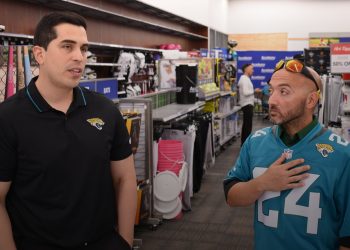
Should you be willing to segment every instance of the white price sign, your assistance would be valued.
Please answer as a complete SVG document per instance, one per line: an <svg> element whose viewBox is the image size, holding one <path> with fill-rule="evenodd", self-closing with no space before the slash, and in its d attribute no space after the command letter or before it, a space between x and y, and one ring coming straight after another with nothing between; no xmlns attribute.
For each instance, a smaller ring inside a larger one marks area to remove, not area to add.
<svg viewBox="0 0 350 250"><path fill-rule="evenodd" d="M336 44L331 44L331 73L350 73L350 44L348 43L340 43Z"/></svg>

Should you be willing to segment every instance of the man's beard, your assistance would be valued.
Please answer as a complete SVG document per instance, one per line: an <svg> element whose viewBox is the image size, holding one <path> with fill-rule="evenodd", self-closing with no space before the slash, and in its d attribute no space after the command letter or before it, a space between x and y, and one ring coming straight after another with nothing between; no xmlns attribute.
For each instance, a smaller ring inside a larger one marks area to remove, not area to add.
<svg viewBox="0 0 350 250"><path fill-rule="evenodd" d="M299 104L295 105L294 104L294 108L288 111L284 114L280 111L280 108L276 105L272 105L269 107L270 111L268 112L271 112L271 110L275 110L280 116L279 121L274 120L270 114L270 120L273 124L278 125L285 125L290 123L298 119L303 116L305 112L305 108L306 100L305 101L301 101Z"/></svg>

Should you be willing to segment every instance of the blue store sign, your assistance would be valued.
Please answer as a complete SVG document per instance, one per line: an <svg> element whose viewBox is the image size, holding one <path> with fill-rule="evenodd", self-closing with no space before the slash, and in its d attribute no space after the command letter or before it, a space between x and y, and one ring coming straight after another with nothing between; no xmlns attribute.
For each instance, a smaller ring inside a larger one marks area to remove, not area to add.
<svg viewBox="0 0 350 250"><path fill-rule="evenodd" d="M237 69L238 67L237 76L237 82L243 73L241 69L243 65L248 63L252 63L254 67L254 73L251 79L255 88L263 88L271 77L274 71L275 65L282 59L287 60L292 59L294 55L303 53L303 51L237 51L238 58L237 61Z"/></svg>

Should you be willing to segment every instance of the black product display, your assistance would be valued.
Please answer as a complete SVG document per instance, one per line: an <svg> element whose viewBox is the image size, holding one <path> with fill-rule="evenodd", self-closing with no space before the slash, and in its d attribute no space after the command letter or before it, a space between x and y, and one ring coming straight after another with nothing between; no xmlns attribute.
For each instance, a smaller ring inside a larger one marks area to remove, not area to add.
<svg viewBox="0 0 350 250"><path fill-rule="evenodd" d="M176 67L176 102L179 104L192 104L196 102L196 88L197 82L198 66L180 65Z"/></svg>
<svg viewBox="0 0 350 250"><path fill-rule="evenodd" d="M314 69L317 73L321 75L324 74L328 74L330 71L330 49L328 48L313 48L309 49L305 49L304 53L305 55L305 65L310 67Z"/></svg>

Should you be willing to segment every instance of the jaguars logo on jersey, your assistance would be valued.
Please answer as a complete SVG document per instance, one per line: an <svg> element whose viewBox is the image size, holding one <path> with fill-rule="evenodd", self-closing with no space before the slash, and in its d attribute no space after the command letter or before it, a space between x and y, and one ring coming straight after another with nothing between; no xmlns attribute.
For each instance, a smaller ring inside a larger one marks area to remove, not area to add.
<svg viewBox="0 0 350 250"><path fill-rule="evenodd" d="M334 150L332 146L328 144L316 144L317 149L321 154L324 157L328 157L329 154L334 152Z"/></svg>
<svg viewBox="0 0 350 250"><path fill-rule="evenodd" d="M102 130L103 125L105 124L103 120L99 118L91 118L86 120L88 121L86 122L89 122L91 126L92 126L98 129L98 130Z"/></svg>

